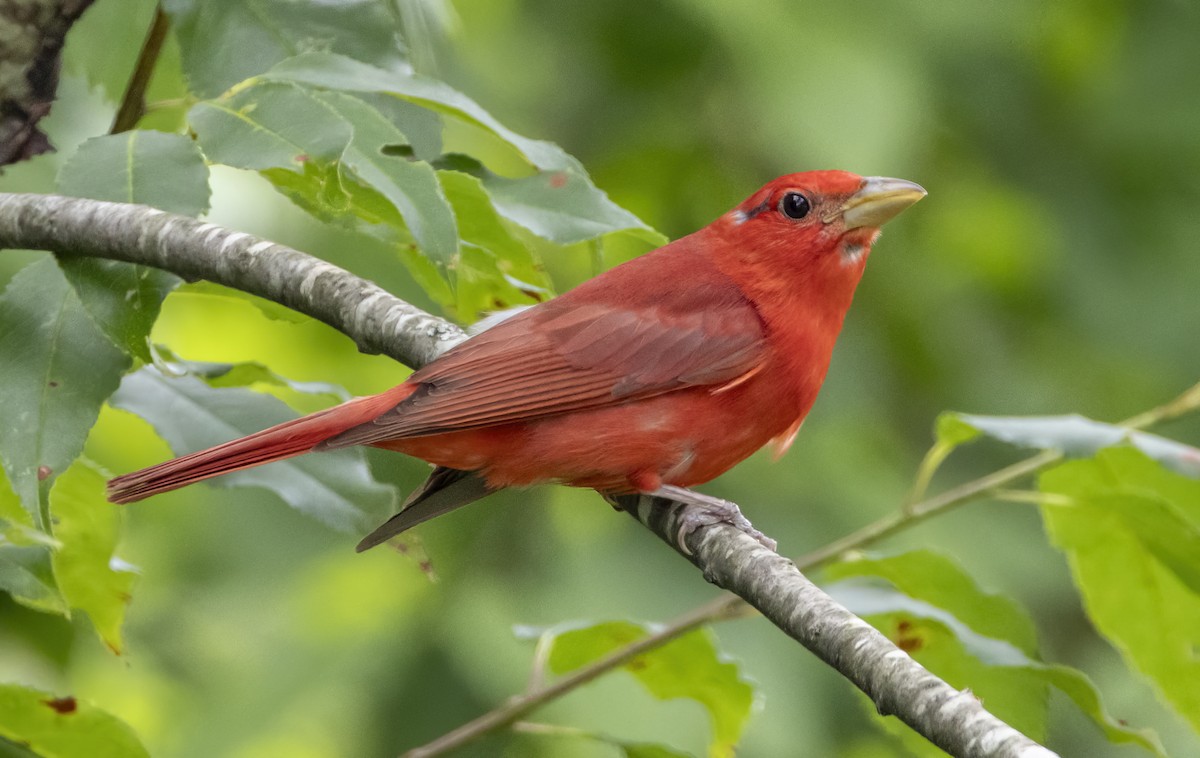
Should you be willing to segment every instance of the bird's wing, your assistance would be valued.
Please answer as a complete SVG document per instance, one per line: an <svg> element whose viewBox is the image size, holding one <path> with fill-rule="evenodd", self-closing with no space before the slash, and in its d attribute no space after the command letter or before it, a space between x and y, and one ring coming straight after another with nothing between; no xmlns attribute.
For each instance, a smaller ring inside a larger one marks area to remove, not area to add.
<svg viewBox="0 0 1200 758"><path fill-rule="evenodd" d="M638 307L616 307L593 303L559 305L553 301L520 314L468 340L412 376L409 382L418 386L408 398L379 417L328 440L322 447L341 447L490 426L612 405L692 386L720 386L733 383L762 367L766 355L763 326L755 309L745 300L716 307L672 308L669 303Z"/></svg>
<svg viewBox="0 0 1200 758"><path fill-rule="evenodd" d="M400 511L361 540L356 547L356 552L362 552L384 542L401 533L424 522L481 499L495 490L488 487L484 478L478 472L458 470L440 466L435 468L425 482L407 498Z"/></svg>

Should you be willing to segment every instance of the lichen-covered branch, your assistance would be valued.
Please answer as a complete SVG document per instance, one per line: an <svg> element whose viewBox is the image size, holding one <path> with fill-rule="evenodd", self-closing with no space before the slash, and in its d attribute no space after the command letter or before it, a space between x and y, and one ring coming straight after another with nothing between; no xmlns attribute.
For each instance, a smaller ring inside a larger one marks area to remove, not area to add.
<svg viewBox="0 0 1200 758"><path fill-rule="evenodd" d="M68 30L93 0L25 0L21 2L0 2L0 166L20 161L53 149L45 135L37 127L39 121L48 114L55 98L58 84L61 51Z"/></svg>
<svg viewBox="0 0 1200 758"><path fill-rule="evenodd" d="M353 339L363 352L385 354L410 366L421 366L466 337L461 329L393 296L375 284L336 266L285 246L188 217L144 206L48 195L0 193L0 247L48 250L63 255L92 256L157 267L190 280L203 279L247 292L286 306L324 322Z"/></svg>
<svg viewBox="0 0 1200 758"><path fill-rule="evenodd" d="M364 351L383 353L414 367L422 365L465 337L461 329L396 298L375 285L333 265L287 247L211 224L145 207L64 197L0 193L0 247L43 249L63 255L85 255L154 266L192 280L205 279L258 295L319 319L352 338ZM670 497L648 496L620 499L620 505L699 567L708 580L735 593L866 692L883 713L895 715L951 754L964 757L1049 758L1054 755L995 718L969 693L960 692L928 672L886 638L813 585L790 562L765 545L769 540L714 513L712 499L681 490ZM507 711L502 707L457 731L462 736L419 754L432 756L516 719L549 697ZM554 697L571 689L560 684L552 688ZM599 666L578 684L609 668Z"/></svg>

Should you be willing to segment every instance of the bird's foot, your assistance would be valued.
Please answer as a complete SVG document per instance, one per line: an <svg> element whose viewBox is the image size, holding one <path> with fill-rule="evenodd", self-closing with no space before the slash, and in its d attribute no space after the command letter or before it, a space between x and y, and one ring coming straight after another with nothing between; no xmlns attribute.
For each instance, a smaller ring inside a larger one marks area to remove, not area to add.
<svg viewBox="0 0 1200 758"><path fill-rule="evenodd" d="M647 495L679 502L687 505L680 515L676 540L678 547L686 553L691 553L686 544L686 538L693 532L700 528L721 523L728 524L752 537L762 545L773 552L777 550L777 542L755 528L743 514L735 503L680 487L669 485L664 485Z"/></svg>

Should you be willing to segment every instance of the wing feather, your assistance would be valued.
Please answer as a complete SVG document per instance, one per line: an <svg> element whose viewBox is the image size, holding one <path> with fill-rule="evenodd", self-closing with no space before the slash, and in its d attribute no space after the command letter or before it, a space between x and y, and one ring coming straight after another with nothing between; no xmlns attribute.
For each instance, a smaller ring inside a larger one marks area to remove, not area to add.
<svg viewBox="0 0 1200 758"><path fill-rule="evenodd" d="M582 288L514 316L478 334L412 375L409 382L419 386L411 396L380 416L327 441L322 447L338 447L486 427L623 403L687 387L712 386L714 392L761 368L766 356L765 330L756 310L733 286L721 285L717 274L703 272L709 287L683 287L637 301L611 304ZM697 277L696 266L680 267Z"/></svg>

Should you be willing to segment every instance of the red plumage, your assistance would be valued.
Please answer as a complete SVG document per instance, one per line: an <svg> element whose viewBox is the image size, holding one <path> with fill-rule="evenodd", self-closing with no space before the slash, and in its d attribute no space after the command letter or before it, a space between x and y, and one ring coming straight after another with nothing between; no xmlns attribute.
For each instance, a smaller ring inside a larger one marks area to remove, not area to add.
<svg viewBox="0 0 1200 758"><path fill-rule="evenodd" d="M112 502L130 502L227 472L320 449L362 444L399 451L444 467L409 501L411 507L433 498L423 509L409 508L363 542L366 546L498 488L554 481L614 493L655 490L664 483L688 487L716 477L771 440L784 450L812 405L828 368L834 343L880 225L925 194L909 182L827 171L781 176L705 228L603 274L554 299L521 312L451 350L387 393L354 401L203 451L114 479L108 487Z"/></svg>

